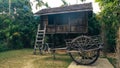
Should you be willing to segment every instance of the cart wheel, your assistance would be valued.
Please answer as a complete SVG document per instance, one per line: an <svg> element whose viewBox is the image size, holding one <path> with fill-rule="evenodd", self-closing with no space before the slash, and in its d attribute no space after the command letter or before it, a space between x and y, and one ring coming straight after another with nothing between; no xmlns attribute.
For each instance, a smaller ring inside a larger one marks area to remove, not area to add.
<svg viewBox="0 0 120 68"><path fill-rule="evenodd" d="M98 59L100 51L99 49L94 49L99 47L97 46L99 45L96 45L94 40L91 38L87 36L80 36L72 40L72 43L70 47L68 47L68 53L72 59L74 61L78 64L84 65L88 65L92 64Z"/></svg>

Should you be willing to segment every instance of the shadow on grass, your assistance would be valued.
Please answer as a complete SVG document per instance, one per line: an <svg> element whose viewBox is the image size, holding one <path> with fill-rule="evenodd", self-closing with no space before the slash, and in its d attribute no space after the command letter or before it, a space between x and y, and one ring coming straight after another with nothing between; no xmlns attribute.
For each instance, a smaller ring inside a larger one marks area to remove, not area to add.
<svg viewBox="0 0 120 68"><path fill-rule="evenodd" d="M51 61L58 61L65 62L69 63L73 61L72 60L69 56L70 55L64 54L55 54L55 60L53 56L54 55L49 56L44 58L43 60L49 61L53 60Z"/></svg>

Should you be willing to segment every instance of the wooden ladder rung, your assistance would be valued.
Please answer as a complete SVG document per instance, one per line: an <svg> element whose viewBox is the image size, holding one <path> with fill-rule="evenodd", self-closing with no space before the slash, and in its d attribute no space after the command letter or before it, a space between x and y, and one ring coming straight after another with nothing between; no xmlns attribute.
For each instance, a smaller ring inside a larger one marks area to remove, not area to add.
<svg viewBox="0 0 120 68"><path fill-rule="evenodd" d="M42 42L44 40L36 40L36 42Z"/></svg>
<svg viewBox="0 0 120 68"><path fill-rule="evenodd" d="M43 35L45 33L38 33L38 35Z"/></svg>
<svg viewBox="0 0 120 68"><path fill-rule="evenodd" d="M38 30L38 32L44 32L46 30Z"/></svg>

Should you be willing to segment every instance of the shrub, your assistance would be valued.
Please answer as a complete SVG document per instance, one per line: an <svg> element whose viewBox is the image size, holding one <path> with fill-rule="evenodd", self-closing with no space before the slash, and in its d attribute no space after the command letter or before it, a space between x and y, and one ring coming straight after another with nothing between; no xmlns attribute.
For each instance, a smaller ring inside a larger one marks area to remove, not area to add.
<svg viewBox="0 0 120 68"><path fill-rule="evenodd" d="M0 42L0 52L9 50L9 49L6 44L7 43Z"/></svg>
<svg viewBox="0 0 120 68"><path fill-rule="evenodd" d="M10 39L9 38L8 47L11 49L19 49L23 48L23 45L21 41L21 36L19 32L14 32Z"/></svg>

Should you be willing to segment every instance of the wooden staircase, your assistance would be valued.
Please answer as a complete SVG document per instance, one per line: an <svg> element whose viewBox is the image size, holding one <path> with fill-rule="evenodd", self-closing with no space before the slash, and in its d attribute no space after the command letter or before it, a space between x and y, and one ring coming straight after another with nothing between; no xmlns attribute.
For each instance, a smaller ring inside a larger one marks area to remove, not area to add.
<svg viewBox="0 0 120 68"><path fill-rule="evenodd" d="M44 41L46 29L46 27L45 25L44 30L42 30L40 29L40 25L39 23L38 28L36 38L34 48L34 54L38 53L37 52L41 54L42 54L43 51Z"/></svg>

